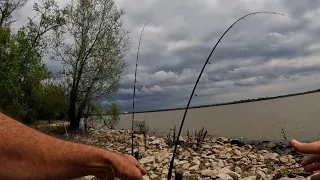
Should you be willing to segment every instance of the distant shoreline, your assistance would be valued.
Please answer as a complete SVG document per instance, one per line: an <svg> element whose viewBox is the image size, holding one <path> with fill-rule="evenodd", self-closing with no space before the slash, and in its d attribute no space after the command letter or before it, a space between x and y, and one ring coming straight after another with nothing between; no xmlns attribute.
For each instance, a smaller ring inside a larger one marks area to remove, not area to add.
<svg viewBox="0 0 320 180"><path fill-rule="evenodd" d="M320 92L320 89L315 89L317 90L313 90L304 92L290 94L277 96L269 97L258 98L252 99L242 100L230 102L224 103L220 103L214 104L204 105L189 107L189 109L205 108L208 107L221 106L230 105L247 103L252 102L264 101L268 100L284 98L289 97L302 95L315 93ZM143 113L160 112L169 111L184 110L185 108L184 106L183 108L179 108L163 109L158 110L142 111L138 111L134 113ZM129 112L125 114L131 114L134 112Z"/></svg>

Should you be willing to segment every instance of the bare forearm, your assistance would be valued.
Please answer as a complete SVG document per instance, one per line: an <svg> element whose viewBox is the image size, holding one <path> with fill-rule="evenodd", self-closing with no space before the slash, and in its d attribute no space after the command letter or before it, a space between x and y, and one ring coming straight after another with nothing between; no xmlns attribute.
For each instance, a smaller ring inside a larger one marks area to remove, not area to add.
<svg viewBox="0 0 320 180"><path fill-rule="evenodd" d="M112 159L113 153L101 149L57 139L46 135L30 128L0 113L0 161L2 164L0 167L0 179L70 179L88 175L103 175L103 173L113 173L109 166L110 162L109 159Z"/></svg>

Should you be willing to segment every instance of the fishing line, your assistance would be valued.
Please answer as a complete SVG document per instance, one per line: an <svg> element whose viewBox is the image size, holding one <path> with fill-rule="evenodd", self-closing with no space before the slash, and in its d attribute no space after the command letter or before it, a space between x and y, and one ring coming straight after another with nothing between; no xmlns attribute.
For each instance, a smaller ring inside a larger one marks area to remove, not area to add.
<svg viewBox="0 0 320 180"><path fill-rule="evenodd" d="M202 74L207 64L210 64L209 60L211 57L214 51L225 35L236 23L249 16L263 13L266 14L271 14L284 16L284 14L279 13L275 12L261 11L257 12L250 13L240 18L231 25L223 34L213 48L208 57L201 71L195 84L192 92L190 97L186 108L184 114L178 133L174 149L171 160L170 165L168 172L168 180L170 180L172 176L172 173L174 165L174 161L176 154L178 144L182 129L185 121L186 115L188 111L193 95L194 97L195 90L198 84Z"/></svg>
<svg viewBox="0 0 320 180"><path fill-rule="evenodd" d="M134 82L134 86L133 91L134 89L133 98L133 103L132 120L132 124L131 141L132 144L131 149L131 155L134 156L134 122L135 106L135 100L136 84L137 80L136 80L138 64L140 48L142 37L144 30L149 20L148 20L143 27L142 31L141 31L138 47L136 60L135 77Z"/></svg>

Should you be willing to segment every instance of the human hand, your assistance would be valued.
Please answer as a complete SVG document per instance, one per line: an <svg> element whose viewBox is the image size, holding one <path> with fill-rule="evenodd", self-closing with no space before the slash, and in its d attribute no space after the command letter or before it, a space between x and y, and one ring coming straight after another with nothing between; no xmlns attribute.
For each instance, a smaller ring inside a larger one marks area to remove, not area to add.
<svg viewBox="0 0 320 180"><path fill-rule="evenodd" d="M305 159L301 162L301 164L304 168L304 171L308 172L312 172L320 170L320 141L316 141L311 143L303 143L296 140L291 140L290 143L291 147L298 152L306 154L312 154L311 156ZM311 180L320 180L320 174L314 176L313 177L312 175Z"/></svg>
<svg viewBox="0 0 320 180"><path fill-rule="evenodd" d="M112 178L111 176L103 178L109 180L109 179L113 180L116 177L121 179L122 180L143 180L143 176L146 175L147 172L146 171L138 162L133 156L129 155L127 155L113 154L111 161L111 164L110 164L113 171L113 176Z"/></svg>

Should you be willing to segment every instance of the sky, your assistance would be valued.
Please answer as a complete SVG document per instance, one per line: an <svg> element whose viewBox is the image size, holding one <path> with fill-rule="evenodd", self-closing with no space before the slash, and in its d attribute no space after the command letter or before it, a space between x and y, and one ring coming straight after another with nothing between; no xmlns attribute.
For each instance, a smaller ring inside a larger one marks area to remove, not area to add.
<svg viewBox="0 0 320 180"><path fill-rule="evenodd" d="M122 79L119 91L113 99L106 100L105 104L115 101L119 104L122 110L132 111L134 73L136 60L136 56L140 34L144 24L148 21L142 39L138 64L135 107L135 111L143 111L174 108L181 108L186 106L195 83L210 52L220 37L229 26L240 17L252 12L261 11L272 11L284 14L284 16L269 14L259 14L245 18L235 25L225 36L217 47L203 73L190 106L219 103L254 98L272 96L301 92L320 88L320 23L317 19L320 14L320 1L316 0L303 1L299 0L196 0L115 0L117 7L125 9L126 13L123 18L125 28L130 32L130 51L125 58L127 64L125 77ZM13 26L17 28L25 22L25 17L32 15L32 5L34 1L30 1L19 13L19 20ZM61 68L58 64L45 60L50 69Z"/></svg>

